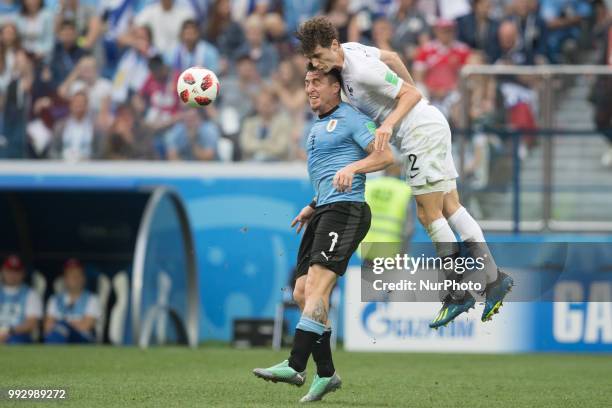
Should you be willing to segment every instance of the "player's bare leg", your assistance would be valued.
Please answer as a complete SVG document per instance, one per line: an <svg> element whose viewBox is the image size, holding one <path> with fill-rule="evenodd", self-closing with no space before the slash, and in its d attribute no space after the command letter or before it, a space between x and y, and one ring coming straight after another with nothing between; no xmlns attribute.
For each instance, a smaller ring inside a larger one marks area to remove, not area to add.
<svg viewBox="0 0 612 408"><path fill-rule="evenodd" d="M307 402L320 400L327 392L330 392L329 387L339 388L341 383L339 376L335 372L332 356L330 341L332 329L328 318L326 325L326 329L319 341L314 344L312 352L313 358L317 366L317 372L310 389L307 395L302 398L303 402ZM293 293L294 301L298 304L300 311L304 310L306 296L305 292L306 280L306 276L302 276L296 280L295 287Z"/></svg>
<svg viewBox="0 0 612 408"><path fill-rule="evenodd" d="M295 302L298 306L301 312L303 312L306 298L305 291L306 281L307 275L302 275L296 280L293 292L293 298Z"/></svg>
<svg viewBox="0 0 612 408"><path fill-rule="evenodd" d="M331 329L329 325L329 301L338 276L332 271L320 265L316 264L310 267L306 280L305 291L305 302L302 316L313 320L323 326L323 331L320 336L312 345L312 354L317 366L317 372L307 394L299 402L311 402L321 400L327 393L335 391L341 387L341 380L335 371L331 352L330 341ZM298 361L300 356L296 353L295 357ZM294 354L292 350L292 359Z"/></svg>
<svg viewBox="0 0 612 408"><path fill-rule="evenodd" d="M286 382L296 385L303 385L306 373L305 368L311 353L317 365L317 373L308 393L302 398L301 402L319 401L327 393L337 390L341 385L341 381L334 368L329 340L331 333L328 319L330 297L338 276L330 270L320 265L316 264L309 268L308 274L297 279L293 293L294 299L302 311L302 316L298 325L290 358L279 364L266 369L255 369L254 374L259 377L276 382Z"/></svg>
<svg viewBox="0 0 612 408"><path fill-rule="evenodd" d="M298 372L289 366L289 360L284 360L284 361L274 366L266 368L257 368L252 371L254 375L267 381L278 382L283 382L299 386L303 385L306 379L306 374L305 370ZM305 293L306 281L307 275L303 275L296 280L293 292L293 298L302 312L304 308L306 298Z"/></svg>
<svg viewBox="0 0 612 408"><path fill-rule="evenodd" d="M435 191L427 193L414 195L417 205L417 215L421 223L425 228L434 245L437 256L444 260L449 258L453 259L458 256L459 250L456 238L443 213L444 205L444 191ZM464 291L452 291L442 297L443 306L429 326L435 328L446 325L459 315L473 307L475 302L473 297L468 293ZM452 270L444 270L444 279L459 280L461 277Z"/></svg>
<svg viewBox="0 0 612 408"><path fill-rule="evenodd" d="M444 196L444 202L443 213L452 229L459 234L461 240L472 257L477 258L483 258L485 261L485 276L473 278L484 281L482 283L486 285L485 293L486 297L485 302L485 306L481 318L482 321L490 320L495 313L497 313L502 304L505 297L510 290L513 284L513 279L498 268L486 242L482 230L478 224L465 208L461 205L458 192L455 188Z"/></svg>

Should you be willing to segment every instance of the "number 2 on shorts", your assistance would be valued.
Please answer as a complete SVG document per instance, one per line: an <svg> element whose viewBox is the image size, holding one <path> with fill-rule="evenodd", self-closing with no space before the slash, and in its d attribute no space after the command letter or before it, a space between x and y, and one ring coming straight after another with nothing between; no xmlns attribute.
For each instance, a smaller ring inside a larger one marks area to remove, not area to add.
<svg viewBox="0 0 612 408"><path fill-rule="evenodd" d="M332 240L331 245L329 251L330 252L332 252L337 242L338 238L338 233L332 231L332 232L329 233L329 236L333 237Z"/></svg>

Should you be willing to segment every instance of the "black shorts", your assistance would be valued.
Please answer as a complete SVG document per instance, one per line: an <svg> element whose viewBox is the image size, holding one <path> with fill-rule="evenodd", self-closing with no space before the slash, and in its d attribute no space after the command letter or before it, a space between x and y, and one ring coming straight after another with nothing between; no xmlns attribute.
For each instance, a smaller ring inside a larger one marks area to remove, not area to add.
<svg viewBox="0 0 612 408"><path fill-rule="evenodd" d="M347 266L352 255L369 230L371 221L371 213L368 204L364 202L347 202L331 203L317 207L304 233L298 253L296 279L307 274L310 266L314 264L319 264L341 276L345 273Z"/></svg>

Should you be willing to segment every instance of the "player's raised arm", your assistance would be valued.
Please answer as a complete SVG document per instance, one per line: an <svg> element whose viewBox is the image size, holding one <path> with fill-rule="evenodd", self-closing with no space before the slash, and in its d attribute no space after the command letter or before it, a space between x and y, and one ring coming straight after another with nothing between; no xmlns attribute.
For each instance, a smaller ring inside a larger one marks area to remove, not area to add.
<svg viewBox="0 0 612 408"><path fill-rule="evenodd" d="M390 148L387 148L381 151L377 151L374 147L375 141L373 140L367 148L368 153L369 153L367 157L351 164L338 171L334 177L333 182L334 187L339 191L350 191L353 181L354 174L364 174L382 170L394 163L393 155Z"/></svg>
<svg viewBox="0 0 612 408"><path fill-rule="evenodd" d="M354 174L364 174L384 169L395 162L390 148L379 151L375 149L375 140L373 137L376 131L376 127L373 121L367 120L360 120L356 119L354 122L353 138L368 155L364 158L347 165L336 173L333 180L334 187L339 191L350 191L353 181Z"/></svg>
<svg viewBox="0 0 612 408"><path fill-rule="evenodd" d="M386 149L394 128L416 105L422 98L420 91L414 86L403 82L400 90L396 97L397 103L395 107L382 123L376 131L375 150L380 151Z"/></svg>
<svg viewBox="0 0 612 408"><path fill-rule="evenodd" d="M393 132L393 130L406 115L422 98L420 91L413 85L405 81L379 58L370 62L367 66L359 67L356 75L361 85L386 98L396 101L395 105L391 111L380 124L375 133L375 150L380 151L384 150L387 146ZM381 52L377 49L373 49L374 52Z"/></svg>
<svg viewBox="0 0 612 408"><path fill-rule="evenodd" d="M380 60L384 63L393 71L397 73L399 77L403 79L405 83L415 86L415 82L401 58L397 52L393 51L384 50L380 50Z"/></svg>

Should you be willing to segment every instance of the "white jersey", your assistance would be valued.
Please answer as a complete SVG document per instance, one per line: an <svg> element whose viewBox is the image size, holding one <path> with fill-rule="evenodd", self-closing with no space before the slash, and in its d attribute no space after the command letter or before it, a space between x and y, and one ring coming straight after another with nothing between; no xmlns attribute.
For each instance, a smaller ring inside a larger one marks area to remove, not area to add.
<svg viewBox="0 0 612 408"><path fill-rule="evenodd" d="M447 120L439 110L429 104L428 100L422 99L396 126L393 133L392 141L399 149L408 162L406 178L416 194L422 194L433 191L446 191L447 187L440 187L439 181L456 179L457 175L451 152L451 133ZM348 102L367 115L380 125L394 109L397 103L396 99L403 85L403 80L384 63L380 59L381 53L379 49L356 43L346 43L342 45L344 53L344 61L342 69L343 90ZM424 187L436 184L433 190Z"/></svg>
<svg viewBox="0 0 612 408"><path fill-rule="evenodd" d="M346 43L342 45L344 53L344 64L342 70L343 90L350 104L354 106L380 124L394 108L396 103L396 98L403 84L403 80L380 60L380 50L374 47L365 46L358 43Z"/></svg>

